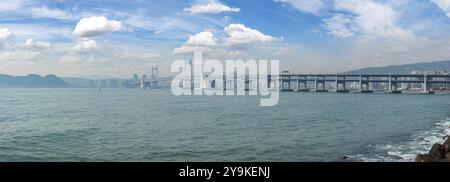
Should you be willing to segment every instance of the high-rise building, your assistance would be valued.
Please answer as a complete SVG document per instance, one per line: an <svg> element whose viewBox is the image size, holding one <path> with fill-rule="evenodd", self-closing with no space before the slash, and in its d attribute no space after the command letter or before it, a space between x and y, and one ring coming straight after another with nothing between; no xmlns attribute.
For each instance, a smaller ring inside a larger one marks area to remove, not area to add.
<svg viewBox="0 0 450 182"><path fill-rule="evenodd" d="M153 65L152 68L152 79L151 77L152 81L157 81L159 78L159 67L157 65Z"/></svg>
<svg viewBox="0 0 450 182"><path fill-rule="evenodd" d="M132 80L132 84L137 84L138 82L138 75L136 74L134 74Z"/></svg>
<svg viewBox="0 0 450 182"><path fill-rule="evenodd" d="M140 86L141 88L145 88L145 83L147 80L147 75L143 74L141 78L141 82Z"/></svg>

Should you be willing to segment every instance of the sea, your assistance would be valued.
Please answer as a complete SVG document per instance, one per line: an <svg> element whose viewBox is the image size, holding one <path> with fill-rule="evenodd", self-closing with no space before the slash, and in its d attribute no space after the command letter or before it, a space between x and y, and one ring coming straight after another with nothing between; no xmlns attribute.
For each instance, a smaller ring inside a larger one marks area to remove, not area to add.
<svg viewBox="0 0 450 182"><path fill-rule="evenodd" d="M442 142L445 136L450 134L450 95L440 94L429 95L407 94L364 94L342 93L303 93L285 92L281 93L278 105L271 107L261 107L259 103L262 96L174 96L169 89L97 89L83 88L37 89L3 88L0 91L0 161L22 161L26 162L43 161L47 162L58 161L174 161L183 162L187 161L276 162L290 162L315 161L319 162L342 161L389 161L404 162L413 161L417 154L426 153L434 143Z"/></svg>

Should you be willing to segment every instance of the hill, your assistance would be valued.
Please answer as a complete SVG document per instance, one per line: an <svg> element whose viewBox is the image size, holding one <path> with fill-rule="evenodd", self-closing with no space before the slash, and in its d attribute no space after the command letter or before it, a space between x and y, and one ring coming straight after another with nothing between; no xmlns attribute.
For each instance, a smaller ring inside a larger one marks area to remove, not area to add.
<svg viewBox="0 0 450 182"><path fill-rule="evenodd" d="M409 64L400 65L396 65L381 67L374 67L361 69L347 72L344 73L347 74L409 74L413 71L417 71L421 72L428 71L441 71L446 70L444 71L450 72L450 59L445 61L429 62L425 63L425 62L421 63Z"/></svg>
<svg viewBox="0 0 450 182"><path fill-rule="evenodd" d="M14 76L2 74L0 74L0 88L54 88L62 88L70 86L64 81L60 78L54 75L47 75L43 77L40 76L35 74L31 74L26 76Z"/></svg>

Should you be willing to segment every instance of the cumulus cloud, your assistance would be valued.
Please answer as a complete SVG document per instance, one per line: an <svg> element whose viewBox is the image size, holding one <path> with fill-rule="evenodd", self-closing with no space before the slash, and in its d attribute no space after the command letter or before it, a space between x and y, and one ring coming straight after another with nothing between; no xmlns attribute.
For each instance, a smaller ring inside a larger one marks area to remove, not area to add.
<svg viewBox="0 0 450 182"><path fill-rule="evenodd" d="M11 44L5 49L0 52L0 59L6 67L13 66L9 68L17 68L17 66L32 66L38 63L44 62L43 59L38 59L46 56L53 52L50 52L51 48L51 43L42 41L35 41L31 39L26 39L26 41L22 43L17 43Z"/></svg>
<svg viewBox="0 0 450 182"><path fill-rule="evenodd" d="M220 37L223 41L218 44L218 40L212 32L208 31L201 32L191 36L188 39L182 46L174 49L173 53L178 54L184 54L191 53L197 51L207 52L209 55L232 56L238 55L235 53L239 53L239 55L243 55L242 49L248 50L248 45L255 43L269 43L277 40L281 40L284 38L278 38L266 35L257 30L249 28L242 24L231 24L223 29L226 36Z"/></svg>
<svg viewBox="0 0 450 182"><path fill-rule="evenodd" d="M339 14L327 19L322 20L325 22L325 27L328 31L328 34L336 38L347 38L355 36L354 35L354 31L353 33L351 25L352 27L353 20L350 18L346 17L343 15Z"/></svg>
<svg viewBox="0 0 450 182"><path fill-rule="evenodd" d="M258 42L271 42L279 39L268 35L266 35L257 30L249 28L242 24L230 24L229 26L225 27L224 31L228 36L229 37L225 40L224 45L228 46L243 45Z"/></svg>
<svg viewBox="0 0 450 182"><path fill-rule="evenodd" d="M89 52L97 48L97 44L95 40L89 39L91 40L87 39L89 40L82 40L78 42L75 46L71 48L71 52L72 51L79 53L84 53Z"/></svg>
<svg viewBox="0 0 450 182"><path fill-rule="evenodd" d="M360 29L366 34L370 34L371 36L375 36L384 38L403 39L408 39L414 37L413 33L397 25L396 24L398 17L397 13L388 5L375 2L371 1L347 0L348 1L336 1L336 6L337 10L346 11L356 15L353 20L356 26Z"/></svg>
<svg viewBox="0 0 450 182"><path fill-rule="evenodd" d="M105 33L112 32L120 31L122 28L122 23L119 21L113 20L109 20L105 17L101 16L97 17L92 17L82 18L77 24L73 32L76 36L80 37L85 38L93 37L101 35Z"/></svg>
<svg viewBox="0 0 450 182"><path fill-rule="evenodd" d="M154 53L140 53L127 50L124 51L114 55L114 59L115 58L119 60L127 61L142 60L149 60L157 58L161 57L159 56L161 55Z"/></svg>
<svg viewBox="0 0 450 182"><path fill-rule="evenodd" d="M432 0L432 2L434 2L440 9L446 13L447 17L449 17L450 19L450 0Z"/></svg>
<svg viewBox="0 0 450 182"><path fill-rule="evenodd" d="M275 0L275 2L278 2L287 3L291 5L298 10L302 12L316 14L320 14L320 13L325 7L325 3L321 0Z"/></svg>
<svg viewBox="0 0 450 182"><path fill-rule="evenodd" d="M9 30L8 28L1 28L0 31L0 41L5 40L12 36L12 34Z"/></svg>
<svg viewBox="0 0 450 182"><path fill-rule="evenodd" d="M191 53L195 51L207 51L216 46L217 46L217 39L212 32L208 31L204 31L204 32L197 33L196 35L190 36L188 40L180 47L173 50L175 51L172 51L176 54L180 54Z"/></svg>
<svg viewBox="0 0 450 182"><path fill-rule="evenodd" d="M28 38L25 42L21 47L22 47L28 50L33 51L38 51L47 50L51 48L51 43L42 41L35 41L32 39Z"/></svg>
<svg viewBox="0 0 450 182"><path fill-rule="evenodd" d="M223 4L218 1L210 1L209 3L205 4L197 4L190 7L184 9L184 12L192 15L196 14L205 13L217 14L227 12L239 12L240 10L240 8L234 8L227 6Z"/></svg>

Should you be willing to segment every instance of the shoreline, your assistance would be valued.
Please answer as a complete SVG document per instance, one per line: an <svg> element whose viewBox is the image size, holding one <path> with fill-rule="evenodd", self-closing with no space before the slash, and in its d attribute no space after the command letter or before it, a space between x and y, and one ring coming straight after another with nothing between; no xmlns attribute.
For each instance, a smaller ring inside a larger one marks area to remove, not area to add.
<svg viewBox="0 0 450 182"><path fill-rule="evenodd" d="M430 150L430 147L437 143L443 146L450 137L450 117L445 117L447 118L441 120L434 124L435 127L428 129L418 131L411 134L411 138L409 137L409 139L400 143L393 143L369 144L365 150L367 151L357 154L353 154L340 156L338 160L345 162L415 162L418 155L422 154L421 156L425 154L428 155ZM446 152L443 156L445 157Z"/></svg>
<svg viewBox="0 0 450 182"><path fill-rule="evenodd" d="M424 154L418 154L415 159L415 162L450 162L450 135L447 134L447 135L443 137L444 141L443 143L434 143L428 153ZM450 128L450 126L447 127Z"/></svg>

